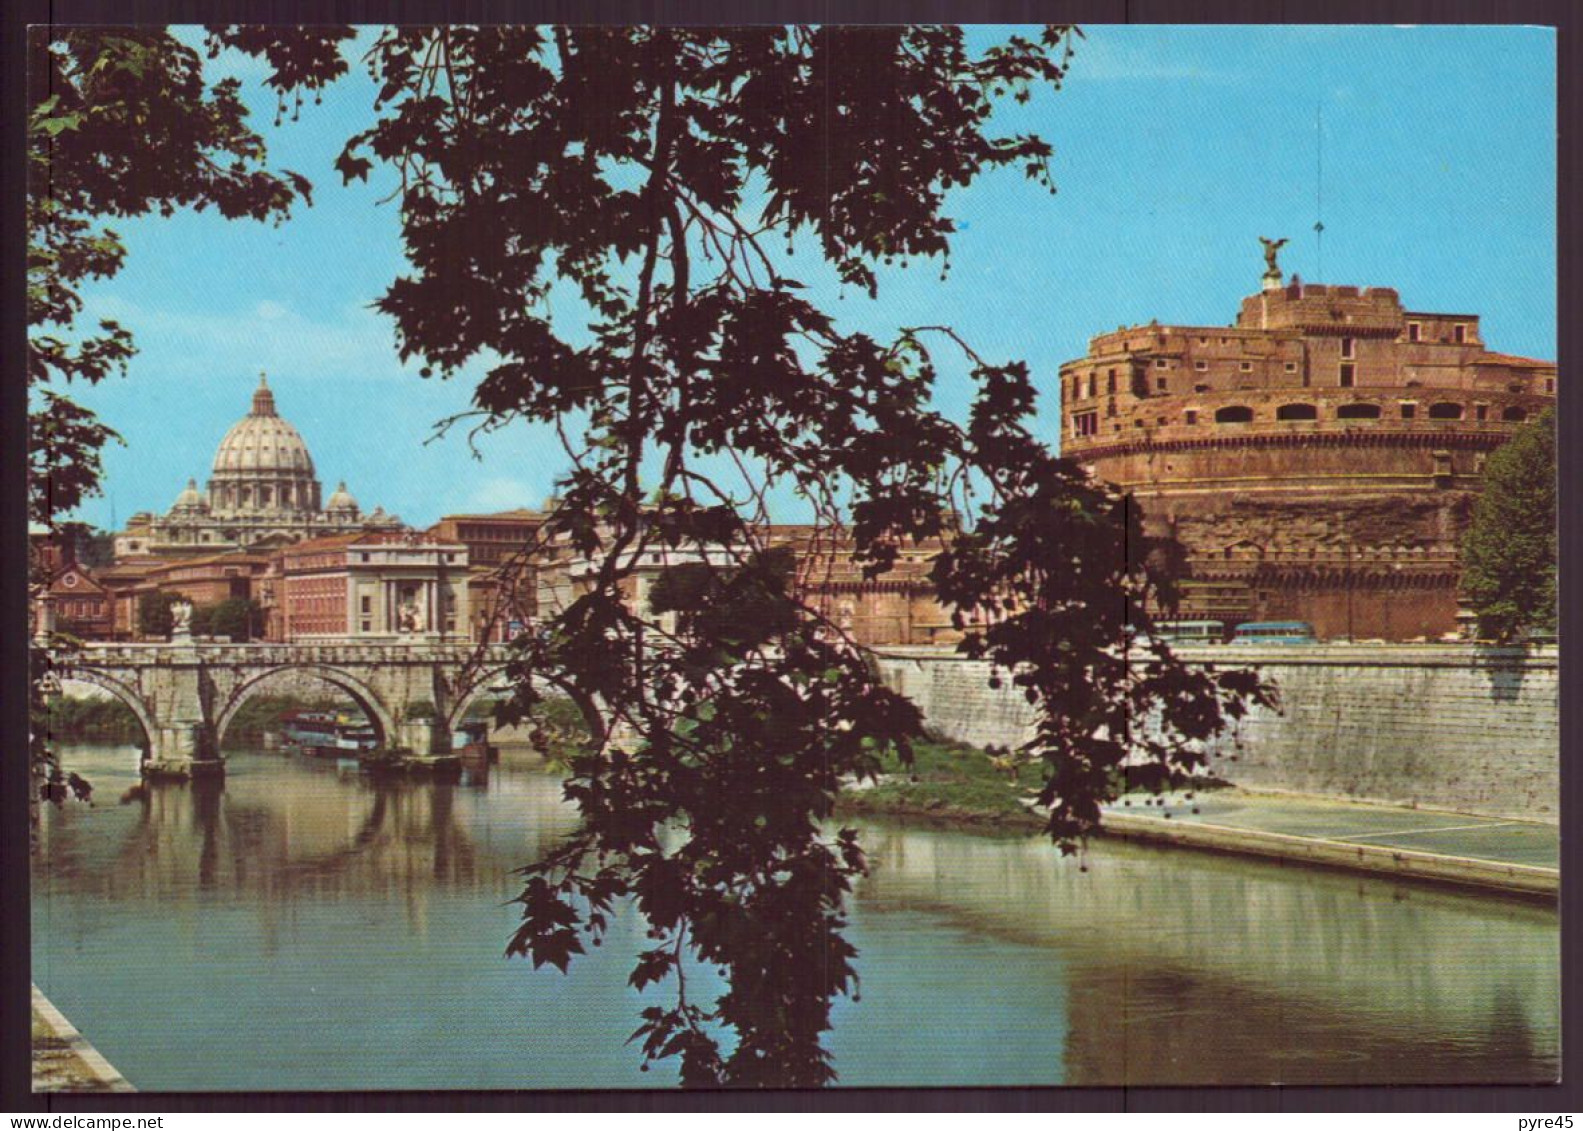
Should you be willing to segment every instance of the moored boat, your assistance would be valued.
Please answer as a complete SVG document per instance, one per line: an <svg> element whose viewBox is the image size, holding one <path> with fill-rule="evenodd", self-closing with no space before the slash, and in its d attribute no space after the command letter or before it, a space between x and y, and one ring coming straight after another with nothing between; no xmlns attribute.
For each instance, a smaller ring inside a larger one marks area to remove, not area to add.
<svg viewBox="0 0 1583 1131"><path fill-rule="evenodd" d="M330 758L348 758L377 747L378 739L376 730L365 721L335 711L289 711L282 719L281 730L282 738L287 747L311 757Z"/></svg>

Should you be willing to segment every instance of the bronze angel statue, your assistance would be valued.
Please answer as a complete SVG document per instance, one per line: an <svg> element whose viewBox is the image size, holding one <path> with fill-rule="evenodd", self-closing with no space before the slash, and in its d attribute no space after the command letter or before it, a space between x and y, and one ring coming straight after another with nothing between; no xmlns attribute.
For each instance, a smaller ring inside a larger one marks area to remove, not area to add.
<svg viewBox="0 0 1583 1131"><path fill-rule="evenodd" d="M1289 242L1287 238L1275 240L1260 236L1260 241L1263 245L1267 269L1266 273L1272 275L1279 275L1280 271L1277 262L1277 254L1280 248L1284 246Z"/></svg>

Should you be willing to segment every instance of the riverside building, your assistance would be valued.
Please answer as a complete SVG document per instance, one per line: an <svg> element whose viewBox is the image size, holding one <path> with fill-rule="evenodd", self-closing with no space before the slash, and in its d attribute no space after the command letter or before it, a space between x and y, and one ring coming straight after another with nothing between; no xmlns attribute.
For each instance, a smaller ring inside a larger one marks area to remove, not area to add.
<svg viewBox="0 0 1583 1131"><path fill-rule="evenodd" d="M1282 283L1271 252L1263 291L1244 299L1230 327L1143 324L1094 337L1085 356L1060 366L1062 453L1138 499L1149 534L1175 536L1186 548L1190 575L1180 616L1227 620L1302 620L1312 623L1321 639L1434 639L1455 631L1460 577L1459 554L1486 458L1522 424L1556 401L1556 364L1497 352L1483 341L1478 315L1408 310L1391 288Z"/></svg>

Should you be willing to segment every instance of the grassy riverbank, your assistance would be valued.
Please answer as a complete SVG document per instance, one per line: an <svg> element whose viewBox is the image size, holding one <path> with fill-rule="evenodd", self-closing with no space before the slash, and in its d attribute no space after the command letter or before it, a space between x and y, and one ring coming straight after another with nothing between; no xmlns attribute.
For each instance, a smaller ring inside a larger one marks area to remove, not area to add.
<svg viewBox="0 0 1583 1131"><path fill-rule="evenodd" d="M850 787L838 797L837 811L844 814L876 814L928 820L941 823L982 828L1039 830L1045 821L1027 807L1037 793L1042 776L1039 765L1021 765L1014 774L1012 760L963 743L934 737L914 744L915 762L907 768L893 757L887 758L879 782ZM1184 786L1188 790L1209 791L1228 787L1231 783L1205 775ZM1126 788L1118 781L1118 794Z"/></svg>
<svg viewBox="0 0 1583 1131"><path fill-rule="evenodd" d="M1038 829L1043 821L1027 809L1026 803L1037 787L1037 768L1023 767L1018 778L984 750L961 743L936 738L916 743L914 765L905 768L895 757L888 758L880 781L844 791L838 801L838 812L854 814L877 814L923 818L944 823L1009 828Z"/></svg>

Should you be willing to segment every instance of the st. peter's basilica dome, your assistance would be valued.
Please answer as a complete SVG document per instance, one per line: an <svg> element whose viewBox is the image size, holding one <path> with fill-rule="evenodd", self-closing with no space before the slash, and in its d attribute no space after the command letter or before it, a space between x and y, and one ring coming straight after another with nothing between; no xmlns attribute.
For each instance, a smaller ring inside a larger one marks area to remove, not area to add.
<svg viewBox="0 0 1583 1131"><path fill-rule="evenodd" d="M210 508L219 514L271 510L315 513L319 508L319 488L309 450L295 427L277 414L272 393L263 375L253 396L251 411L228 431L216 451L208 489Z"/></svg>

